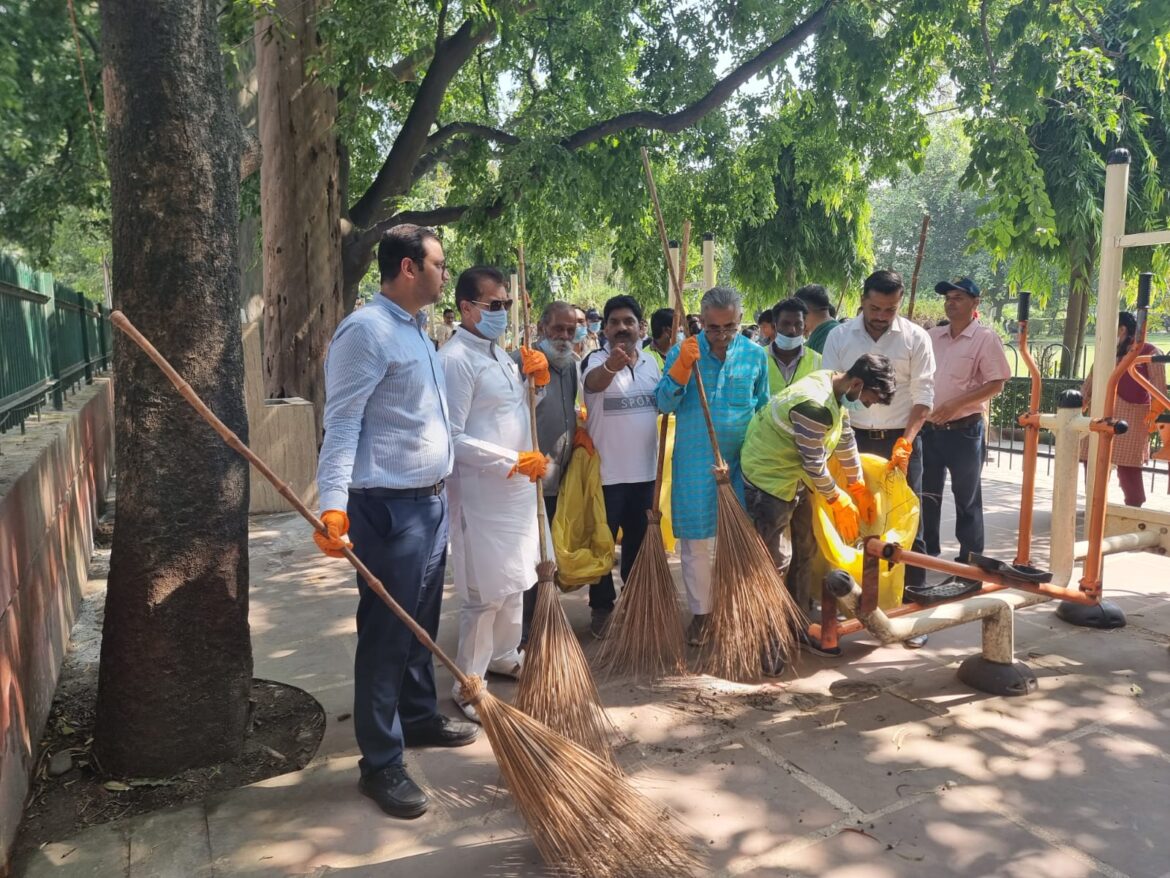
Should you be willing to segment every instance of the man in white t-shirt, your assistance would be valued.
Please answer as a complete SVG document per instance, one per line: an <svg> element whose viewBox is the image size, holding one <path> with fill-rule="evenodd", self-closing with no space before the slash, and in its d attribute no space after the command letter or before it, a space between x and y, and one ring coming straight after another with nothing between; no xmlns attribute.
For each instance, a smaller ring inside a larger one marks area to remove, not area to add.
<svg viewBox="0 0 1170 878"><path fill-rule="evenodd" d="M640 347L641 307L633 297L621 295L611 298L604 306L601 325L607 341L606 349L590 352L581 363L587 420L586 430L600 460L600 470L608 523L616 539L619 528L622 532L620 572L625 584L647 529L646 512L652 505L657 463L657 414L655 391L661 374L655 358L643 354ZM590 587L591 631L600 639L617 597L612 574L608 572L598 583Z"/></svg>

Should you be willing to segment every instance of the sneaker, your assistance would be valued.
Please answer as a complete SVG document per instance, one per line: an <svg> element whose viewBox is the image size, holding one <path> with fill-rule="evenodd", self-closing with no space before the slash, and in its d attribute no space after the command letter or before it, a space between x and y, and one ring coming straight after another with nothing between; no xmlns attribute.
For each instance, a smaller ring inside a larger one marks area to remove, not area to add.
<svg viewBox="0 0 1170 878"><path fill-rule="evenodd" d="M687 643L692 646L702 647L706 643L709 633L709 614L697 614L693 616L686 633Z"/></svg>
<svg viewBox="0 0 1170 878"><path fill-rule="evenodd" d="M592 609L590 629L593 636L597 639L604 639L605 635L605 629L612 612L612 609Z"/></svg>
<svg viewBox="0 0 1170 878"><path fill-rule="evenodd" d="M928 641L928 634L922 634L906 639L903 643L904 647L908 649L919 649L925 646Z"/></svg>
<svg viewBox="0 0 1170 878"><path fill-rule="evenodd" d="M843 654L840 646L831 648L823 646L818 638L813 637L804 630L799 630L798 635L799 646L802 650L823 657L839 657Z"/></svg>
<svg viewBox="0 0 1170 878"><path fill-rule="evenodd" d="M453 699L457 708L460 710L467 719L476 724L482 724L477 709L470 702L464 701L457 687L453 694Z"/></svg>
<svg viewBox="0 0 1170 878"><path fill-rule="evenodd" d="M517 680L519 679L523 669L523 661L515 661L507 660L500 662L494 661L488 664L488 673Z"/></svg>

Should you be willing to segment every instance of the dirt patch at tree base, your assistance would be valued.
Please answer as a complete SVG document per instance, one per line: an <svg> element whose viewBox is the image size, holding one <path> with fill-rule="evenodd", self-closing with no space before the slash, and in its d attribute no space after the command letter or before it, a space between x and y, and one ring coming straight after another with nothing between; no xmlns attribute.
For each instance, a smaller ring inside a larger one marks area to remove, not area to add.
<svg viewBox="0 0 1170 878"><path fill-rule="evenodd" d="M231 761L193 769L165 778L113 778L103 774L91 750L94 699L59 699L55 702L41 744L41 755L26 804L24 817L13 851L16 862L45 843L65 839L88 827L167 807L202 800L207 796L303 768L317 751L325 728L325 712L315 698L302 690L278 682L255 679L251 691L251 727L239 756Z"/></svg>
<svg viewBox="0 0 1170 878"><path fill-rule="evenodd" d="M128 778L105 775L92 751L105 590L104 581L108 575L113 503L97 528L88 584L70 639L50 714L38 749L39 757L25 805L24 817L10 856L16 864L47 842L64 840L88 827L147 812L201 800L208 796L303 768L316 753L325 729L325 712L315 698L299 688L263 679L252 680L249 728L240 754L231 761L188 770L167 778Z"/></svg>

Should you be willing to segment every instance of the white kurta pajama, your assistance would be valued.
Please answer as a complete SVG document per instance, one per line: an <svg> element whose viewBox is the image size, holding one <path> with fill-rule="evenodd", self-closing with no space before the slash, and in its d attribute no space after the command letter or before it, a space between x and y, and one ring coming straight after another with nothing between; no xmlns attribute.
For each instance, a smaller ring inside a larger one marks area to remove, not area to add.
<svg viewBox="0 0 1170 878"><path fill-rule="evenodd" d="M454 585L462 600L457 664L465 673L483 676L490 666L508 669L521 660L517 647L521 636L522 593L535 583L539 555L536 488L521 472L509 478L520 451L533 449L526 383L518 367L499 346L460 327L438 353L444 367L455 462L448 484Z"/></svg>

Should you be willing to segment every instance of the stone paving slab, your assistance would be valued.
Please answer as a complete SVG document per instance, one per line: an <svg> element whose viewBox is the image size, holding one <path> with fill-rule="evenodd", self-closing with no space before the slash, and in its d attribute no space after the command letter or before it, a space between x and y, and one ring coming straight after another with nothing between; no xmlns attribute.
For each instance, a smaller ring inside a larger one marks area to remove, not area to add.
<svg viewBox="0 0 1170 878"><path fill-rule="evenodd" d="M980 625L966 625L936 633L922 651L882 645L864 634L845 639L840 660L801 655L781 679L761 686L736 685L708 677L678 677L649 687L623 680L600 680L599 689L616 729L619 761L638 790L674 810L707 858L700 874L840 878L979 876L1154 878L1170 874L1163 838L1170 823L1170 580L1170 560L1144 554L1106 558L1106 591L1130 614L1130 627L1109 633L1075 629L1056 619L1052 602L1017 613L1015 651L1039 676L1040 692L1025 698L995 698L969 689L954 677L959 661L979 651ZM320 750L309 767L182 808L100 826L42 849L18 874L34 878L133 875L378 878L421 874L443 878L549 876L510 801L486 739L459 750L411 751L407 766L432 797L432 809L418 821L391 821L356 791L356 749L351 735L354 577L344 565L318 557L299 518L283 515L254 519L252 534L252 625L257 676L290 682L311 692L326 709L327 726ZM1017 473L987 468L989 555L1014 555ZM588 633L589 612L584 591L562 597L562 604L589 657L598 647ZM458 600L448 588L440 630L439 645L454 652ZM438 670L440 708L452 714L450 673ZM510 701L516 684L492 679L491 691ZM1042 478L1037 529L1047 521ZM1035 544L1037 558L1047 551L1042 531Z"/></svg>

